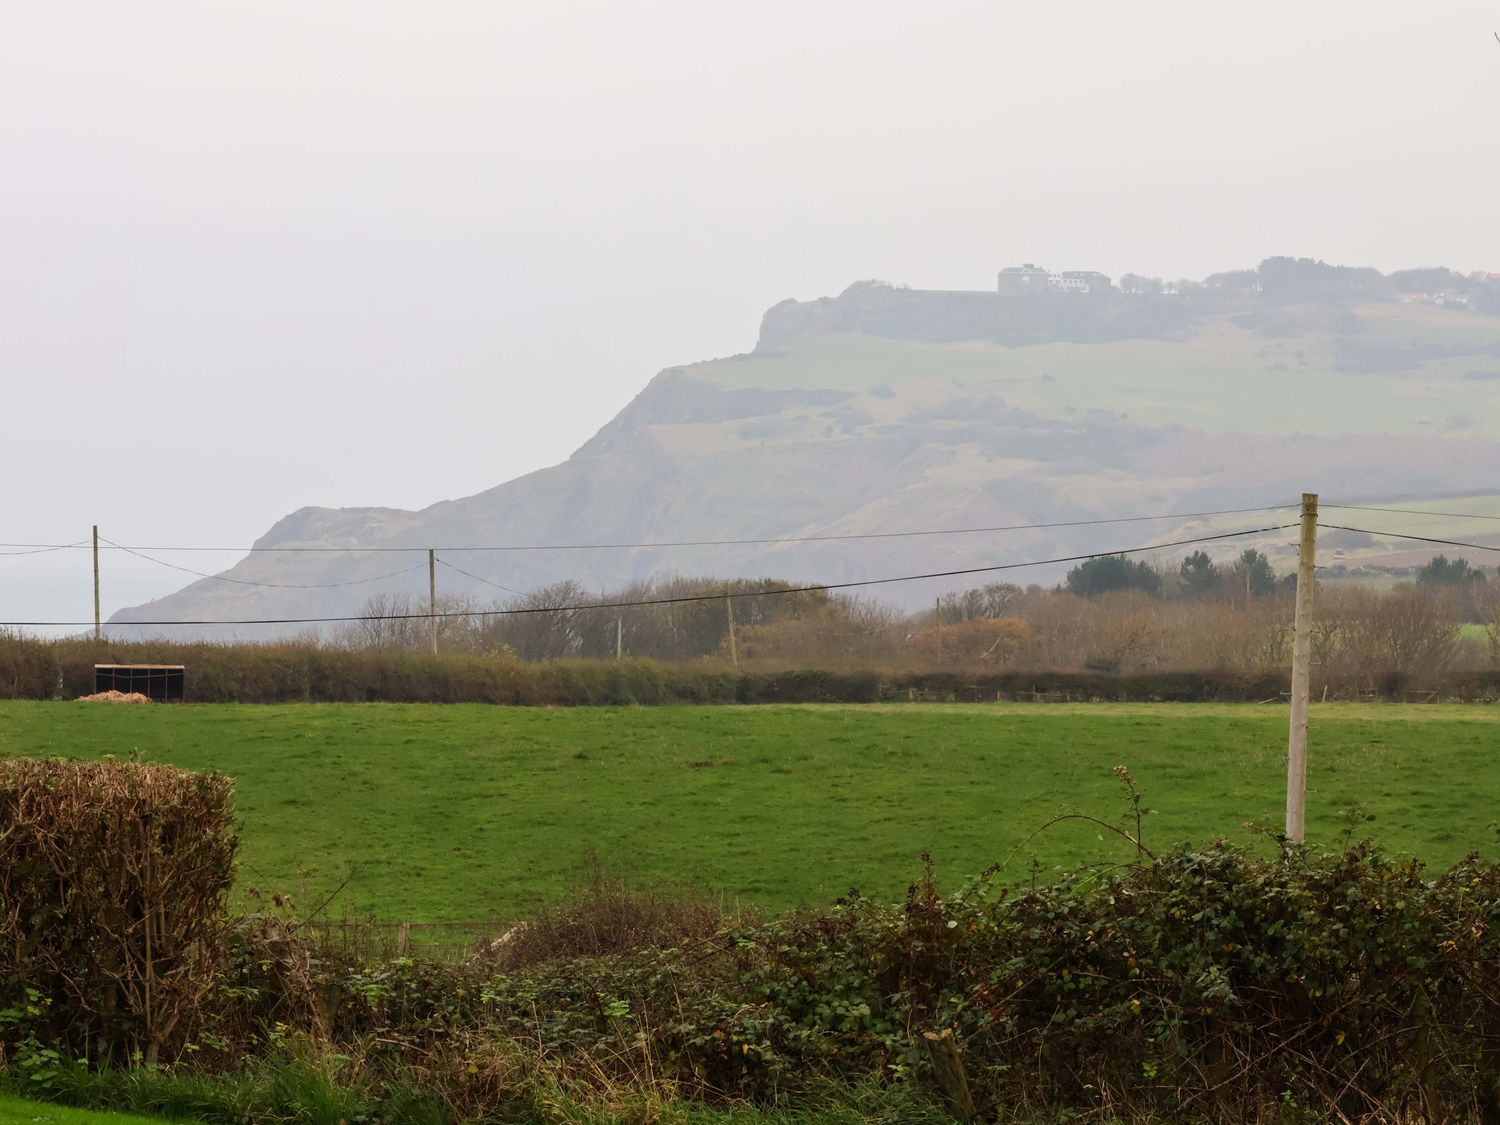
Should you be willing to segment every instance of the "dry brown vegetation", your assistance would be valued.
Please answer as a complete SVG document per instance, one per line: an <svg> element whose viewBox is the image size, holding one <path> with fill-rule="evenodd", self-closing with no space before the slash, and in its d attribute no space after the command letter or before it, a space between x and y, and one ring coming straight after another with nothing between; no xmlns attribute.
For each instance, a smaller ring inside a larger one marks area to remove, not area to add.
<svg viewBox="0 0 1500 1125"><path fill-rule="evenodd" d="M135 1058L151 1063L178 1053L201 1003L215 983L223 948L225 899L233 878L236 841L232 819L232 788L227 777L135 763L12 759L0 760L0 982L22 983L31 991L21 996L28 1032L79 1057L119 1063Z"/></svg>
<svg viewBox="0 0 1500 1125"><path fill-rule="evenodd" d="M993 584L942 597L936 609L910 615L872 599L822 591L766 592L787 584L674 579L602 595L566 583L515 599L503 615L442 618L437 657L429 654L429 624L409 600L372 598L366 616L334 637L264 645L69 640L51 642L0 634L0 698L75 698L92 690L94 662L170 662L190 665L188 698L197 701L400 701L587 704L694 702L853 702L937 692L939 697L1061 691L1082 699L1259 699L1276 693L1290 666L1293 605L1288 585L1247 565L1210 579L1146 573L1151 587L1116 589L1088 596L1062 589ZM1457 586L1409 584L1379 591L1350 584L1320 585L1315 608L1313 691L1327 698L1401 697L1427 691L1455 699L1490 698L1500 692L1500 582L1476 581ZM614 609L576 607L606 600L652 601L663 597L689 600ZM448 601L439 611L470 613L472 603ZM1183 694L1182 676L1211 686ZM735 642L729 636L729 597L734 600Z"/></svg>

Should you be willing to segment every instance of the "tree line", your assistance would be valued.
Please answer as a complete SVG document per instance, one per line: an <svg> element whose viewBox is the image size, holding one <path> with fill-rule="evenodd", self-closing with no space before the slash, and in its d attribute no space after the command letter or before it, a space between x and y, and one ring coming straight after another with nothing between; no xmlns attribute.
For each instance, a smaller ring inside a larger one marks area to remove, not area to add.
<svg viewBox="0 0 1500 1125"><path fill-rule="evenodd" d="M1389 301L1408 293L1463 295L1479 311L1500 315L1500 283L1484 271L1466 274L1444 267L1408 269L1385 274L1374 268L1333 265L1315 258L1276 256L1264 260L1255 268L1214 273L1197 282L1188 278L1174 281L1132 273L1123 274L1118 288L1128 295L1151 296L1167 293L1178 295L1254 295L1273 303L1325 302L1346 300Z"/></svg>
<svg viewBox="0 0 1500 1125"><path fill-rule="evenodd" d="M640 657L669 662L735 660L776 667L1080 670L1129 673L1214 669L1255 675L1284 670L1290 663L1294 579L1278 576L1264 553L1250 549L1224 564L1197 550L1168 569L1118 554L1090 559L1071 570L1056 588L993 583L944 594L931 608L914 614L873 599L798 588L788 581L674 577L643 581L612 591L593 591L575 582L557 583L486 606L467 596L439 598L438 613L471 614L438 619L441 651L510 657L530 661ZM1315 653L1326 674L1351 683L1393 675L1421 678L1459 669L1500 667L1500 583L1465 561L1436 556L1409 581L1381 590L1351 583L1319 584ZM364 651L423 651L431 643L425 602L401 595L378 595L367 602L362 617L335 636L337 646Z"/></svg>

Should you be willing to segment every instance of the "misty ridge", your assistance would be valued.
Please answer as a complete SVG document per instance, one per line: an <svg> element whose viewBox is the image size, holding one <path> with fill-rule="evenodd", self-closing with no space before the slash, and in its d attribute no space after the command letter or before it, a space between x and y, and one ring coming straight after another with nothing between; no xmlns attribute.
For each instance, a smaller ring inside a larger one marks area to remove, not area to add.
<svg viewBox="0 0 1500 1125"><path fill-rule="evenodd" d="M1331 265L1313 258L1268 257L1256 268L1213 273L1200 281L1123 274L1116 282L1092 270L1052 274L1032 264L1002 270L995 291L916 290L878 280L857 281L837 297L804 302L789 299L771 308L764 317L755 353L770 354L799 336L832 332L856 332L930 342L981 340L1016 346L1058 342L1100 343L1134 338L1171 339L1213 318L1227 317L1236 324L1271 339L1290 339L1311 331L1330 332L1345 338L1337 368L1342 371L1396 370L1417 362L1463 352L1461 342L1436 340L1404 348L1385 341L1360 339L1367 325L1353 306L1401 304L1464 310L1500 317L1500 274L1480 271L1466 274L1443 267L1408 269L1385 274L1373 268ZM1086 288L1068 288L1064 283L1073 277L1086 278ZM1026 285L1028 275L1041 275L1034 290Z"/></svg>
<svg viewBox="0 0 1500 1125"><path fill-rule="evenodd" d="M1311 489L1345 501L1491 495L1500 446L1500 275L1429 268L1382 272L1281 256L1195 282L1023 265L1002 267L992 291L922 291L878 281L857 282L835 297L783 302L766 311L752 352L666 369L566 461L468 497L413 511L390 508L302 508L279 521L234 568L111 618L116 635L152 635L163 626L128 627L131 622L192 622L171 636L257 639L298 634L297 618L358 615L370 596L427 600L427 573L355 547L439 552L442 597L489 605L500 591L614 590L696 574L724 582L765 576L800 585L851 582L1052 558L1179 539L1229 526L1211 519L1171 519L1133 531L1066 524L1275 505ZM907 612L960 587L940 582L889 585L881 596ZM1284 534L1224 546L1224 560L1249 545L1285 574L1296 554ZM1427 560L1402 556L1399 542L1364 544L1351 563L1407 569ZM1003 535L883 539L891 533L974 526L1014 528ZM1025 572L1027 582L1060 582L1064 566ZM284 625L240 627L238 621L289 618Z"/></svg>

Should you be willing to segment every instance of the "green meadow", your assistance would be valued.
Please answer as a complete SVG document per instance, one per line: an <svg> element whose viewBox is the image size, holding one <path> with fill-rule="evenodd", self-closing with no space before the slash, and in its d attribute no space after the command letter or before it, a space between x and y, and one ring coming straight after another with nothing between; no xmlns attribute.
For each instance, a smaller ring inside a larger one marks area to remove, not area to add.
<svg viewBox="0 0 1500 1125"><path fill-rule="evenodd" d="M344 885L331 912L420 921L510 919L579 885L595 863L608 873L710 889L730 901L768 909L830 901L854 886L875 896L900 896L928 852L948 885L1001 861L1009 878L1045 877L1060 867L1128 859L1131 849L1119 837L1087 821L1069 820L1037 833L1050 818L1077 812L1119 825L1127 809L1112 767L1127 764L1145 798L1144 838L1151 848L1216 838L1260 842L1244 823L1280 826L1284 797L1285 708L1249 705L970 705L689 707L569 709L410 705L160 706L0 702L0 755L118 756L228 772L236 781L243 830L241 886L290 893L306 908ZM1310 842L1334 843L1352 824L1386 848L1444 865L1473 850L1495 855L1500 803L1500 707L1331 704L1313 706L1308 802Z"/></svg>

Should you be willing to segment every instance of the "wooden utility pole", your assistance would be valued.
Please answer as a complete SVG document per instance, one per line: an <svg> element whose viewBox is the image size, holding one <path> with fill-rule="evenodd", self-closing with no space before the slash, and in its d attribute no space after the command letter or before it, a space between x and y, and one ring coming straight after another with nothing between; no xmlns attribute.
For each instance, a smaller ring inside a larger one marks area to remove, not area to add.
<svg viewBox="0 0 1500 1125"><path fill-rule="evenodd" d="M728 629L728 638L732 665L734 669L738 667L737 649L732 599L732 595L726 593L726 602Z"/></svg>
<svg viewBox="0 0 1500 1125"><path fill-rule="evenodd" d="M935 601L935 623L936 653L937 663L941 666L942 660L942 634L941 599L939 596Z"/></svg>
<svg viewBox="0 0 1500 1125"><path fill-rule="evenodd" d="M431 651L435 656L438 651L438 624L436 604L435 549L429 549L429 618Z"/></svg>
<svg viewBox="0 0 1500 1125"><path fill-rule="evenodd" d="M97 525L93 525L92 535L93 579L94 609L94 638L96 642L101 639L100 582L99 551L99 537Z"/></svg>
<svg viewBox="0 0 1500 1125"><path fill-rule="evenodd" d="M623 659L623 622L622 615L617 614L616 629L616 660L619 661Z"/></svg>
<svg viewBox="0 0 1500 1125"><path fill-rule="evenodd" d="M1318 502L1318 494L1304 493L1302 499L1297 584L1296 589L1287 778L1286 836L1294 844L1304 843L1307 752L1307 731L1310 679L1312 618L1315 581L1315 561Z"/></svg>

